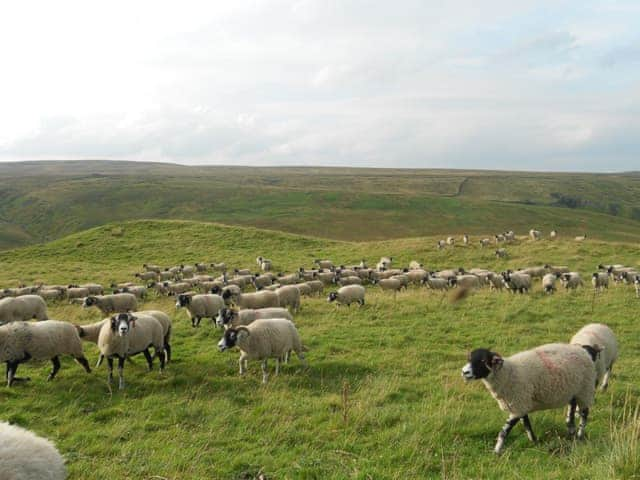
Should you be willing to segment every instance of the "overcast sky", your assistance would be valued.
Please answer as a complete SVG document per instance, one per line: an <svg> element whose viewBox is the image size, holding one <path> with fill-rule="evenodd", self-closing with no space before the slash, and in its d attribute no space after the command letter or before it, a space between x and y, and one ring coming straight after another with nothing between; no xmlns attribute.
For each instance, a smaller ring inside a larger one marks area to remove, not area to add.
<svg viewBox="0 0 640 480"><path fill-rule="evenodd" d="M4 3L0 18L0 160L97 158L164 161L195 164L326 165L612 171L640 169L640 2L544 1L511 0L499 1L387 1L184 1L20 1Z"/></svg>

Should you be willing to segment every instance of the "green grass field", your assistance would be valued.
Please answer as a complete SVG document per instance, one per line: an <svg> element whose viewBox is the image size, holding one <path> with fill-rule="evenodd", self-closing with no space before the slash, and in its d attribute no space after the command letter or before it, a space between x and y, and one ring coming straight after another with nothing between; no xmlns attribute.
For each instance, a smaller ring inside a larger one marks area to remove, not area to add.
<svg viewBox="0 0 640 480"><path fill-rule="evenodd" d="M189 167L176 165L105 161L101 162L43 162L5 163L0 166L0 249L44 242L111 222L145 219L167 219L209 221L281 231L330 239L357 241L456 234L490 234L512 229L522 232L536 227L547 233L554 228L567 238L585 233L604 240L631 241L640 237L640 173L614 174L500 172L451 170L420 170L317 168Z"/></svg>
<svg viewBox="0 0 640 480"><path fill-rule="evenodd" d="M296 322L308 352L309 369L304 369L295 359L263 387L258 363L251 363L244 379L237 372L238 352L217 353L220 331L204 321L200 329L192 329L184 311L176 312L172 299L152 299L143 306L169 311L174 321L173 360L165 374L146 373L142 357L125 367L127 389L123 392L109 390L104 366L89 376L67 358L54 382L45 382L49 364L21 366L19 372L33 377L30 383L0 389L1 419L15 422L54 440L67 459L72 479L250 479L262 472L269 478L287 479L532 478L565 479L640 477L638 398L640 391L638 304L632 287L618 285L595 297L589 288L545 297L538 286L529 296L482 291L455 305L440 294L414 288L393 298L370 286L365 308L337 309L323 298L305 300ZM252 266L258 253L273 259L278 270L291 270L323 256L345 264L367 258L372 264L382 255L391 255L400 266L416 258L433 270L448 267L489 267L496 270L546 263L567 264L588 276L601 261L640 266L640 246L636 243L550 241L522 242L509 248L510 259L498 261L487 248L459 246L436 252L434 237L350 243L254 229L193 222L143 221L101 226L45 244L0 252L0 287L19 283L128 280L144 261L169 265L181 262L226 261L229 266ZM469 350L483 345L506 355L544 343L568 340L582 325L595 321L608 323L618 335L621 355L608 391L597 395L584 443L565 439L564 411L535 412L531 418L539 443L530 445L520 424L513 431L500 458L491 453L496 437L506 417L480 382L465 384L459 374ZM62 304L50 307L51 317L85 324L100 318L98 311ZM98 350L87 344L87 354L94 363Z"/></svg>

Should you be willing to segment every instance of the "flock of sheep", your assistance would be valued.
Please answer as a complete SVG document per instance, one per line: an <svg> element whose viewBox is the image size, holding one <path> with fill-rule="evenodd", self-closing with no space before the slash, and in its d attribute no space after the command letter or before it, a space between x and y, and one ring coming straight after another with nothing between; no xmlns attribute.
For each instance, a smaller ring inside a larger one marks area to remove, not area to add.
<svg viewBox="0 0 640 480"><path fill-rule="evenodd" d="M305 349L294 321L303 297L322 294L325 288L335 286L326 299L339 305L365 305L366 284L395 293L413 284L435 290L457 289L464 293L485 287L522 293L530 292L537 278L544 292L554 293L558 279L567 290L583 286L581 275L565 266L544 265L497 272L480 268L431 271L415 260L404 268L393 268L393 257L382 257L375 267L369 267L365 260L353 265L337 265L329 260L316 260L312 269L302 267L291 273L272 273L273 262L260 256L255 260L261 272L253 273L251 269L235 269L231 275L224 263L183 265L167 268L147 264L134 276L146 284L128 282L110 285L112 293L106 294L104 286L94 283L79 285L41 285L0 290L0 361L7 364L7 386L23 379L16 376L17 366L30 360L48 360L53 362L49 380L54 378L60 367L59 356L70 355L90 374L91 369L83 352L82 341L97 343L100 354L97 367L107 358L109 383L113 381L114 360L118 361L119 389L125 388L124 368L127 357L143 353L150 371L157 356L161 372L171 359L172 322L168 314L157 310L139 310L139 305L149 294L175 296L177 308L185 308L195 329L203 319L210 319L225 331L217 346L221 352L236 346L240 349L239 374L245 374L248 360L260 360L265 384L268 378L268 359L275 359L277 376L281 362L288 362L292 351L306 366ZM592 324L585 327L567 344L549 344L505 358L486 349L473 350L462 372L465 379L481 379L509 417L498 438L495 450L499 454L510 429L522 419L529 438L535 440L528 414L534 411L569 405L567 423L571 436L575 433L575 411L579 408L580 420L577 437L583 436L597 381L606 389L612 366L617 358L617 345L614 333L606 325ZM101 310L102 319L87 326L49 319L46 302L64 300ZM622 265L600 265L592 277L593 288L600 290L608 287L610 278L617 282L634 283L640 297L640 273ZM0 423L0 435L33 435L28 432ZM514 241L513 231L496 235L496 243ZM34 436L33 444L46 450L52 445ZM532 241L540 238L540 232L531 230ZM451 236L442 246L455 244ZM481 239L480 245L485 247L489 239ZM465 234L463 242L470 242Z"/></svg>

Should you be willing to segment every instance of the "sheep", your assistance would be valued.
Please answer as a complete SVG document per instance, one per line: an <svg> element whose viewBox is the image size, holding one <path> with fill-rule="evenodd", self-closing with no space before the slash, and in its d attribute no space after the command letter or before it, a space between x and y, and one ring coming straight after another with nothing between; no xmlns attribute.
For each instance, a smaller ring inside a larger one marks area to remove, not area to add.
<svg viewBox="0 0 640 480"><path fill-rule="evenodd" d="M571 269L567 266L555 266L547 264L543 267L550 273L555 273L553 274L559 275L563 273L568 273Z"/></svg>
<svg viewBox="0 0 640 480"><path fill-rule="evenodd" d="M217 262L219 263L212 262L214 263L210 263L210 267L213 271L224 272L228 269L227 268L226 263L222 262Z"/></svg>
<svg viewBox="0 0 640 480"><path fill-rule="evenodd" d="M330 260L314 260L314 263L318 265L319 268L324 269L333 269L335 268L333 262Z"/></svg>
<svg viewBox="0 0 640 480"><path fill-rule="evenodd" d="M360 285L349 285L340 288L338 291L329 293L327 300L329 302L336 302L336 305L345 305L349 306L353 303L357 303L362 307L365 303L365 288Z"/></svg>
<svg viewBox="0 0 640 480"><path fill-rule="evenodd" d="M239 360L240 376L245 373L248 360L262 360L263 385L267 383L268 375L267 370L269 358L276 358L275 376L279 373L280 362L291 350L295 351L298 357L305 367L307 365L303 351L302 343L295 325L289 319L279 318L277 319L259 319L247 326L227 329L218 344L220 353L237 345L241 352Z"/></svg>
<svg viewBox="0 0 640 480"><path fill-rule="evenodd" d="M584 242L582 241L586 240L587 236L588 235L584 234L580 236L577 236L573 239L577 242Z"/></svg>
<svg viewBox="0 0 640 480"><path fill-rule="evenodd" d="M476 275L470 274L466 274L464 275L460 275L456 277L448 279L450 286L455 286L466 289L480 288L480 283L479 279Z"/></svg>
<svg viewBox="0 0 640 480"><path fill-rule="evenodd" d="M561 282L566 289L575 289L578 287L583 285L583 282L579 273L577 272L570 272L568 273L563 273L560 278Z"/></svg>
<svg viewBox="0 0 640 480"><path fill-rule="evenodd" d="M401 280L397 278L390 278L377 280L374 282L384 291L392 291L394 294L394 299L397 293L397 292L404 288L404 286Z"/></svg>
<svg viewBox="0 0 640 480"><path fill-rule="evenodd" d="M185 282L177 282L173 283L169 282L163 282L163 286L167 295L172 296L180 294L185 293L191 289L191 285Z"/></svg>
<svg viewBox="0 0 640 480"><path fill-rule="evenodd" d="M448 279L442 277L438 277L430 275L428 275L423 279L422 283L427 285L428 288L435 290L449 290L449 284Z"/></svg>
<svg viewBox="0 0 640 480"><path fill-rule="evenodd" d="M63 480L67 478L67 472L63 458L52 442L25 429L5 422L0 422L0 478L7 480Z"/></svg>
<svg viewBox="0 0 640 480"><path fill-rule="evenodd" d="M423 268L423 264L418 262L419 261L412 260L409 264L409 270L418 270Z"/></svg>
<svg viewBox="0 0 640 480"><path fill-rule="evenodd" d="M557 230L553 229L555 230L551 230L550 234L550 238L551 240L555 240L556 239L558 234L557 235Z"/></svg>
<svg viewBox="0 0 640 480"><path fill-rule="evenodd" d="M212 294L206 294L190 296L190 295L181 294L177 297L176 308L186 308L189 316L191 319L192 327L198 327L202 318L210 318L213 322L218 315L220 310L225 307L224 299L221 296Z"/></svg>
<svg viewBox="0 0 640 480"><path fill-rule="evenodd" d="M333 283L336 276L334 272L326 271L322 271L317 273L316 278L321 281L325 285L330 285Z"/></svg>
<svg viewBox="0 0 640 480"><path fill-rule="evenodd" d="M424 269L413 269L415 270L410 270L407 274L408 279L410 284L411 283L417 285L421 284L423 280L428 274Z"/></svg>
<svg viewBox="0 0 640 480"><path fill-rule="evenodd" d="M40 321L48 319L47 307L43 298L37 295L25 295L17 297L9 297L0 299L0 324L19 321L25 321L35 319Z"/></svg>
<svg viewBox="0 0 640 480"><path fill-rule="evenodd" d="M50 301L61 300L64 296L64 292L57 289L44 288L39 290L36 294L45 300L45 301L50 300Z"/></svg>
<svg viewBox="0 0 640 480"><path fill-rule="evenodd" d="M70 323L53 320L45 320L37 323L25 322L14 322L0 327L0 362L6 362L7 368L7 386L11 387L15 380L29 380L15 377L18 365L29 360L48 360L52 362L53 368L48 377L49 382L55 377L60 367L59 355L71 355L84 368L87 373L91 372L88 362L83 353L82 344L75 327Z"/></svg>
<svg viewBox="0 0 640 480"><path fill-rule="evenodd" d="M542 283L543 291L548 294L552 294L557 290L555 284L558 276L554 273L546 273L542 278Z"/></svg>
<svg viewBox="0 0 640 480"><path fill-rule="evenodd" d="M469 245L469 236L466 234L464 234L462 240L463 238L463 244L465 245Z"/></svg>
<svg viewBox="0 0 640 480"><path fill-rule="evenodd" d="M608 288L609 281L609 277L607 273L601 272L596 272L592 274L592 283L594 290L598 290L602 291L606 288Z"/></svg>
<svg viewBox="0 0 640 480"><path fill-rule="evenodd" d="M442 270L437 272L436 271L434 275L441 278L445 278L447 281L448 279L457 277L460 274L465 274L464 269L460 268L461 269L454 269Z"/></svg>
<svg viewBox="0 0 640 480"><path fill-rule="evenodd" d="M640 298L640 275L636 275L634 280L634 284L637 298Z"/></svg>
<svg viewBox="0 0 640 480"><path fill-rule="evenodd" d="M143 264L143 269L146 271L151 272L160 273L162 269L159 266L151 264Z"/></svg>
<svg viewBox="0 0 640 480"><path fill-rule="evenodd" d="M446 246L446 241L441 239L442 240L438 240L436 245L438 250L444 249Z"/></svg>
<svg viewBox="0 0 640 480"><path fill-rule="evenodd" d="M300 308L300 293L299 289L295 286L291 285L284 285L276 290L275 292L277 296L277 305L264 305L267 306L276 306L284 308L292 308L294 312L298 312Z"/></svg>
<svg viewBox="0 0 640 480"><path fill-rule="evenodd" d="M496 250L495 249L495 254L496 258L506 258L508 254L505 248L500 248Z"/></svg>
<svg viewBox="0 0 640 480"><path fill-rule="evenodd" d="M90 283L86 284L82 284L78 287L82 288L86 288L88 291L90 295L103 295L104 291L104 287L102 285L94 283Z"/></svg>
<svg viewBox="0 0 640 480"><path fill-rule="evenodd" d="M242 289L236 285L228 285L222 288L218 285L210 289L210 293L220 295L222 296L225 292L229 292L227 295L232 301L237 303L237 299L242 292Z"/></svg>
<svg viewBox="0 0 640 480"><path fill-rule="evenodd" d="M571 338L570 343L599 350L599 354L596 359L595 363L596 375L596 385L600 384L600 389L604 391L607 388L612 368L618 357L618 345L615 335L611 329L605 324L593 323L585 326L581 329Z"/></svg>
<svg viewBox="0 0 640 480"><path fill-rule="evenodd" d="M523 293L528 292L531 288L531 276L523 273L513 272L510 270L505 271L507 272L502 272L503 278L507 287L514 292L518 292Z"/></svg>
<svg viewBox="0 0 640 480"><path fill-rule="evenodd" d="M537 230L533 229L532 228L529 232L529 237L530 235L531 240L535 241L539 240L541 236L541 232Z"/></svg>
<svg viewBox="0 0 640 480"><path fill-rule="evenodd" d="M98 296L90 296L86 297L82 308L89 308L93 306L97 307L104 315L109 315L113 313L123 313L136 310L138 305L135 295L128 293L117 293L117 294Z"/></svg>
<svg viewBox="0 0 640 480"><path fill-rule="evenodd" d="M280 306L278 293L266 290L254 293L241 293L236 296L229 290L227 290L222 292L221 296L226 306L228 306L232 303L236 303L240 309L250 308L255 309L259 308L276 307Z"/></svg>
<svg viewBox="0 0 640 480"><path fill-rule="evenodd" d="M489 284L490 290L502 290L506 285L506 284L502 275L497 274L493 272L490 272L487 277Z"/></svg>
<svg viewBox="0 0 640 480"><path fill-rule="evenodd" d="M495 238L495 244L501 243L506 241L506 237L502 234L499 234L494 236Z"/></svg>
<svg viewBox="0 0 640 480"><path fill-rule="evenodd" d="M69 287L67 290L67 296L69 300L75 299L78 298L83 298L89 296L89 291L87 288L77 287Z"/></svg>
<svg viewBox="0 0 640 480"><path fill-rule="evenodd" d="M136 285L134 286L124 287L113 292L116 293L128 293L132 294L139 300L145 300L147 292L147 288L143 286Z"/></svg>
<svg viewBox="0 0 640 480"><path fill-rule="evenodd" d="M153 271L146 271L148 272L136 273L135 272L134 277L141 279L143 281L154 281L158 279L158 273L157 273Z"/></svg>
<svg viewBox="0 0 640 480"><path fill-rule="evenodd" d="M484 248L490 245L490 239L488 238L484 238L479 241L481 248Z"/></svg>
<svg viewBox="0 0 640 480"><path fill-rule="evenodd" d="M306 270L302 267L300 267L298 271L301 278L307 281L315 279L317 274L320 271L316 270Z"/></svg>
<svg viewBox="0 0 640 480"><path fill-rule="evenodd" d="M468 363L462 368L462 376L467 381L481 379L502 410L510 414L498 437L494 450L495 454L500 454L510 430L522 419L528 438L532 441L536 441L528 415L533 412L561 407L568 404L567 424L569 435L575 434L575 417L576 405L580 410L580 423L577 434L578 439L583 439L590 407L594 402L596 372L592 352L578 345L560 344L546 344L530 350L521 352L504 359L497 353L481 348L469 353Z"/></svg>
<svg viewBox="0 0 640 480"><path fill-rule="evenodd" d="M448 236L446 240L447 244L453 246L455 245L455 238L451 236Z"/></svg>
<svg viewBox="0 0 640 480"><path fill-rule="evenodd" d="M258 291L264 288L273 284L273 280L271 276L257 275L253 277L252 283L256 290L257 291Z"/></svg>
<svg viewBox="0 0 640 480"><path fill-rule="evenodd" d="M195 267L197 272L199 273L203 273L208 271L208 266L204 263L195 263Z"/></svg>
<svg viewBox="0 0 640 480"><path fill-rule="evenodd" d="M271 270L272 266L272 262L270 259L266 259L261 256L260 256L256 259L258 267L259 266L261 270L266 272Z"/></svg>
<svg viewBox="0 0 640 480"><path fill-rule="evenodd" d="M515 232L511 230L510 231L503 233L503 235L505 239L506 242L510 243L514 241L515 241Z"/></svg>
<svg viewBox="0 0 640 480"><path fill-rule="evenodd" d="M151 315L126 313L120 313L105 321L99 333L98 346L101 356L106 357L108 362L108 380L110 385L113 380L113 359L118 357L119 389L124 389L125 385L123 372L125 358L143 352L147 361L149 370L151 371L153 358L149 351L150 346L154 347L154 355L160 358L160 372L163 372L165 364L165 350L163 328L160 322Z"/></svg>
<svg viewBox="0 0 640 480"><path fill-rule="evenodd" d="M283 285L293 285L300 282L301 278L299 272L298 272L290 274L286 275L285 275L281 273L279 274L277 279L280 284Z"/></svg>
<svg viewBox="0 0 640 480"><path fill-rule="evenodd" d="M301 283L299 283L294 285L299 291L301 296L309 296L313 293L311 287L305 282Z"/></svg>
<svg viewBox="0 0 640 480"><path fill-rule="evenodd" d="M542 278L547 272L546 268L543 266L539 266L541 267L530 267L518 270L518 273L522 273L530 275L533 278Z"/></svg>
<svg viewBox="0 0 640 480"><path fill-rule="evenodd" d="M221 309L216 319L216 325L221 327L228 328L232 327L235 328L242 325L248 325L257 319L278 318L284 318L293 321L293 317L289 311L285 308L275 307L277 308L251 309L239 310L236 308L225 308Z"/></svg>
<svg viewBox="0 0 640 480"><path fill-rule="evenodd" d="M337 278L335 283L336 283L342 286L357 284L362 284L362 280L360 277L356 276L348 276L338 279Z"/></svg>

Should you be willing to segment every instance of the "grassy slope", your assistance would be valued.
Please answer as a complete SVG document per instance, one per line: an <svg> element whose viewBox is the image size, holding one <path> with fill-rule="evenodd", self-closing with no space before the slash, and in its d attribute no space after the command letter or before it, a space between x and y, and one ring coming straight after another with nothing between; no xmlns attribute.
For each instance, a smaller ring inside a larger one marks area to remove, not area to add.
<svg viewBox="0 0 640 480"><path fill-rule="evenodd" d="M328 238L359 241L457 233L485 233L509 228L525 231L534 226L546 231L555 228L568 235L587 233L604 238L627 241L640 236L640 222L628 219L640 191L640 175L538 174L506 172L297 168L187 167L157 164L150 165L112 162L56 164L46 163L0 165L0 235L0 248L44 241L113 221L148 218L188 219L260 227ZM552 192L560 192L583 199L588 210L552 207ZM610 202L619 205L620 216L605 215L591 210L608 211Z"/></svg>
<svg viewBox="0 0 640 480"><path fill-rule="evenodd" d="M400 294L397 301L370 289L366 308L337 310L322 298L306 300L296 321L309 352L310 370L302 370L296 360L266 386L260 386L259 366L253 362L245 379L237 376L237 352L220 354L214 346L221 334L206 323L196 331L189 326L184 312L175 313L171 299L156 299L145 305L170 311L175 323L174 362L164 376L144 372L142 359L126 367L128 390L111 394L105 383L105 368L88 377L67 359L54 383L43 382L49 365L21 367L34 381L10 390L0 387L1 419L14 421L54 439L68 458L73 478L250 478L262 469L270 478L316 478L320 479L411 478L626 478L640 474L638 441L630 442L632 420L622 421L623 408L635 407L640 389L640 359L634 350L640 339L634 316L638 302L629 288L617 286L593 301L589 290L546 297L538 291L528 296L483 292L453 306L439 295L419 289ZM123 280L146 260L170 265L179 261L224 260L233 265L252 265L257 253L272 257L279 268L290 270L319 256L347 262L389 254L404 264L414 257L435 269L447 266L487 266L498 269L545 262L566 263L587 274L601 260L639 265L640 249L637 245L590 242L525 242L512 248L509 261L496 260L487 249L458 247L437 253L431 239L409 239L357 244L319 240L278 233L189 222L138 222L125 225L123 237L113 237L110 226L90 230L46 245L0 253L0 285L21 281ZM528 443L520 425L513 430L504 455L497 459L490 451L505 417L481 384L464 384L458 373L470 348L489 345L506 355L544 342L568 339L584 323L604 320L618 332L622 355L609 391L598 396L585 443L565 441L562 411L534 413L532 423L541 440L535 447ZM83 323L99 318L95 312L61 304L50 309L54 317ZM88 354L95 359L95 347Z"/></svg>

